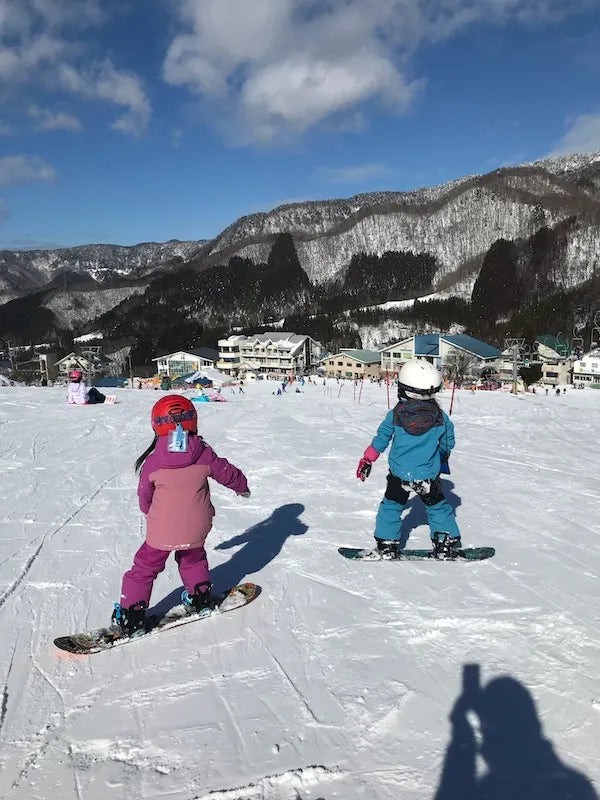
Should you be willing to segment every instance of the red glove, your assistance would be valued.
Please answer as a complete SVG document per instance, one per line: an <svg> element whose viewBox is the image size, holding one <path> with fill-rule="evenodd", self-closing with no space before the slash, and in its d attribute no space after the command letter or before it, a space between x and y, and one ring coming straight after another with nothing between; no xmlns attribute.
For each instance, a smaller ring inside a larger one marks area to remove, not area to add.
<svg viewBox="0 0 600 800"><path fill-rule="evenodd" d="M370 474L372 467L372 463L364 457L360 459L357 470L356 477L363 482Z"/></svg>
<svg viewBox="0 0 600 800"><path fill-rule="evenodd" d="M370 445L365 451L359 462L356 474L357 478L364 482L371 472L373 462L377 460L380 454Z"/></svg>

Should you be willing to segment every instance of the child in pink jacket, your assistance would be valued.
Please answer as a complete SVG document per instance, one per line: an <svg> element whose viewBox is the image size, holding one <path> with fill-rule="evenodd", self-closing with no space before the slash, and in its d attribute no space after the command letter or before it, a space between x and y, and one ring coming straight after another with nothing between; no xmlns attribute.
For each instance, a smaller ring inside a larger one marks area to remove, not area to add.
<svg viewBox="0 0 600 800"><path fill-rule="evenodd" d="M145 628L145 611L148 606L154 581L165 566L169 553L173 551L185 589L182 599L197 611L212 607L210 576L204 544L211 527L214 514L208 482L209 476L244 497L250 496L246 477L238 468L218 456L197 434L197 414L192 402L181 395L169 395L160 399L152 408L152 424L155 434L153 442L136 462L136 471L141 470L138 491L140 509L146 516L146 540L136 553L132 567L123 577L120 603L115 605L113 618L129 636ZM173 437L180 439L174 445Z"/></svg>

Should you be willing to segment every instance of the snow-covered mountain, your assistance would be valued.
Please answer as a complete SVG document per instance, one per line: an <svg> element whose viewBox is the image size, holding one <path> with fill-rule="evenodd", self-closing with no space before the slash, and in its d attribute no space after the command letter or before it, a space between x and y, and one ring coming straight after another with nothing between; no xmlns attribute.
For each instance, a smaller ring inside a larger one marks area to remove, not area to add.
<svg viewBox="0 0 600 800"><path fill-rule="evenodd" d="M108 244L93 244L76 247L47 250L0 250L0 303L37 291L54 282L62 288L82 288L88 285L138 280L174 262L187 261L200 251L205 242L172 240L164 243L144 243L128 247Z"/></svg>
<svg viewBox="0 0 600 800"><path fill-rule="evenodd" d="M353 255L360 252L381 254L389 250L431 254L438 262L433 289L469 297L485 254L496 239L525 240L546 224L549 228L566 219L576 219L566 233L560 261L553 277L557 286L570 289L588 279L600 266L600 153L548 159L523 166L499 169L485 175L472 175L435 187L406 192L377 192L344 199L287 204L268 212L243 216L210 241L150 243L128 247L97 245L46 251L0 251L0 303L48 288L62 293L42 302L64 324L76 319L79 326L94 318L98 303L87 303L85 296L90 287L121 290L101 297L104 311L149 284L157 272L184 264L195 271L226 263L234 255L247 257L258 263L266 261L276 235L286 231L293 236L301 266L315 285L343 276Z"/></svg>
<svg viewBox="0 0 600 800"><path fill-rule="evenodd" d="M243 217L210 242L205 251L204 264L224 263L233 255L247 256L257 261L265 260L274 235L285 230L293 234L301 264L313 282L322 282L342 275L353 254L362 251L382 253L388 250L426 252L436 256L440 265L435 284L462 294L469 293L483 255L497 238L515 239L528 237L545 224L549 226L571 216L577 216L581 224L580 230L574 235L565 268L565 274L575 268L579 280L596 266L600 240L600 158L600 154L556 159L518 167L501 169L482 176L474 175L433 188L401 193L388 192L358 195L346 200L307 202L282 206L270 212Z"/></svg>

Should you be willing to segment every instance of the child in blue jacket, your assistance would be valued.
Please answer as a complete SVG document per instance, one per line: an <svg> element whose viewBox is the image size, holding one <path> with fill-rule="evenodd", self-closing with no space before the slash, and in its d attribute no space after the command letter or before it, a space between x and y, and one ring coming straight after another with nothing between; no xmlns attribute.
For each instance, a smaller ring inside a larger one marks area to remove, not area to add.
<svg viewBox="0 0 600 800"><path fill-rule="evenodd" d="M399 374L398 383L399 401L395 408L389 411L358 465L357 476L363 482L370 473L372 465L391 442L387 488L377 514L375 532L378 552L385 558L396 558L401 534L401 517L411 490L418 494L425 506L431 533L434 558L456 558L461 547L460 533L456 522L453 508L445 498L441 487L440 474L455 444L454 426L447 414L441 410L434 398L443 383L440 373L432 364L424 360L416 359L403 364Z"/></svg>

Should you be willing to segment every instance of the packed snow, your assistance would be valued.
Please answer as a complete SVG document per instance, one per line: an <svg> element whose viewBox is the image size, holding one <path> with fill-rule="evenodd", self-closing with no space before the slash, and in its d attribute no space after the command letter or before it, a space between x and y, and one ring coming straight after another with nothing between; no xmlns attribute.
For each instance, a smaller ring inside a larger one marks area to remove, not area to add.
<svg viewBox="0 0 600 800"><path fill-rule="evenodd" d="M600 784L600 690L597 679L600 638L600 508L597 473L600 392L569 390L564 396L458 392L453 414L458 439L445 489L456 508L465 546L493 545L497 556L482 563L406 562L348 562L336 552L339 545L370 547L376 510L385 487L386 462L380 458L364 485L355 479L356 464L387 409L386 387L366 383L359 403L353 385L328 381L276 397L273 382L252 383L243 395L222 390L230 402L198 405L201 432L217 452L245 470L253 493L247 501L214 484L215 525L206 545L218 589L251 579L264 591L250 606L87 657L64 658L53 646L55 636L108 623L122 577L143 537L143 518L138 509L133 462L152 440L148 414L159 392L120 389L116 406L69 407L60 388L0 388L0 439L3 470L0 557L0 798L7 800L451 800L592 800ZM153 603L176 604L181 584L172 558L154 588ZM411 499L405 520L411 546L426 547L428 537L422 505ZM448 391L439 400L448 410Z"/></svg>

